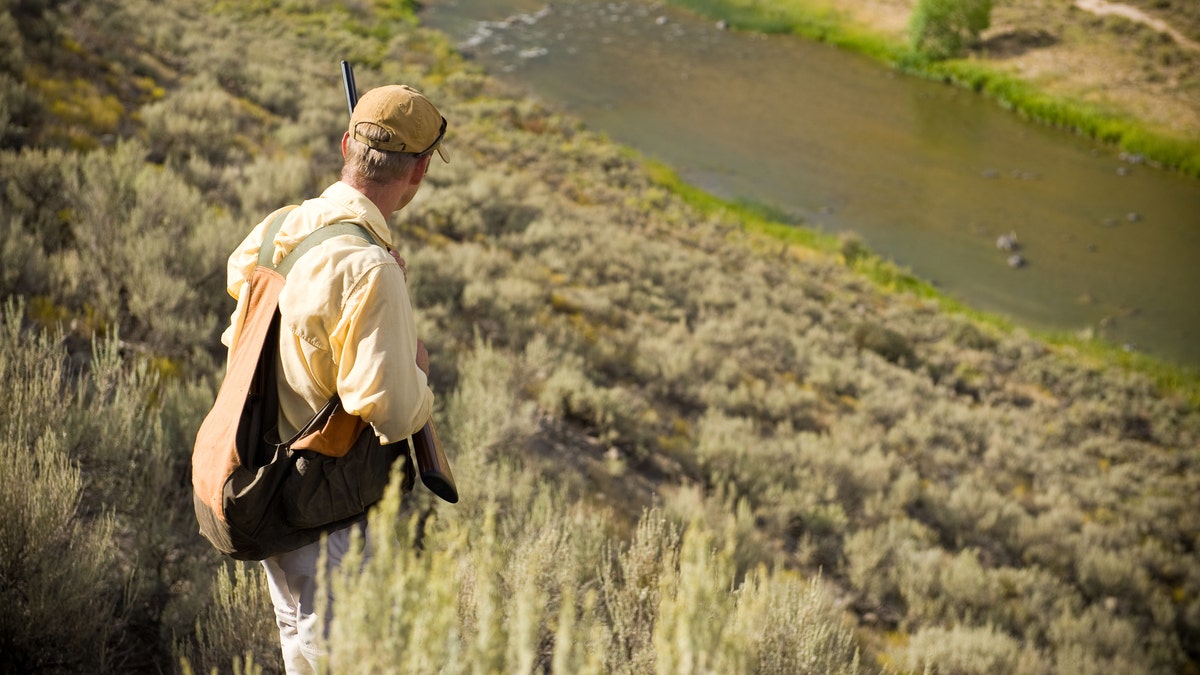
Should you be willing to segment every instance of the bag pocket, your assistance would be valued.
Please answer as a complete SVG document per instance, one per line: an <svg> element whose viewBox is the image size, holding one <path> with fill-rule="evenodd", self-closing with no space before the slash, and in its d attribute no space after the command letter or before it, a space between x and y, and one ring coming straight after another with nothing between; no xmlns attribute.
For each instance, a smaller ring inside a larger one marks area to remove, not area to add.
<svg viewBox="0 0 1200 675"><path fill-rule="evenodd" d="M292 470L283 483L281 497L285 520L296 528L315 528L361 515L382 497L390 477L393 463L403 450L404 458L408 456L406 444L381 445L372 428L368 426L345 456L335 457L309 450L291 450L293 457ZM411 483L411 460L407 461L405 483Z"/></svg>

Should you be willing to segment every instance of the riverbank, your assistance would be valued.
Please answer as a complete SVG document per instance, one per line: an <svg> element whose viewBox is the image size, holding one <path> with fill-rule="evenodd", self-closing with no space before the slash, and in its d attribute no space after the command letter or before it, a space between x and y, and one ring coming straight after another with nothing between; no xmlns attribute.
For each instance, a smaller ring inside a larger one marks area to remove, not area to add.
<svg viewBox="0 0 1200 675"><path fill-rule="evenodd" d="M915 0L860 0L832 5L822 0L777 0L773 2L748 2L744 0L670 0L674 3L724 22L731 27L758 32L791 33L857 51L911 73L956 84L978 91L1025 117L1076 132L1113 145L1140 159L1200 178L1200 53L1195 36L1198 22L1185 7L1135 7L1097 1L1043 3L1030 0L996 3L991 14L991 27L981 35L981 42L963 58L939 62L922 61L907 46L907 25Z"/></svg>
<svg viewBox="0 0 1200 675"><path fill-rule="evenodd" d="M731 217L747 232L760 235L783 246L787 256L798 260L831 259L869 279L884 292L901 294L934 304L943 312L964 317L974 324L1004 333L1012 333L1016 328L1012 321L1001 316L973 308L951 297L934 285L866 248L861 239L853 234L837 236L785 223L772 213L762 213L755 205L730 203L688 184L666 165L639 158L645 165L651 180L677 196L691 207L710 216ZM1195 406L1200 406L1200 370L1127 349L1112 342L1070 332L1051 332L1026 329L1021 329L1059 351L1063 357L1085 362L1091 367L1140 374L1152 380L1161 392L1178 396Z"/></svg>

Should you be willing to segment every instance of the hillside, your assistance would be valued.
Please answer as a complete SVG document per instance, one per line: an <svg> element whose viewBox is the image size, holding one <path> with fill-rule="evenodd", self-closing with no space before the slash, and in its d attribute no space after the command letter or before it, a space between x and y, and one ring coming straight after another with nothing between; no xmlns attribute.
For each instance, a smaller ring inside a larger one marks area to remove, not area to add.
<svg viewBox="0 0 1200 675"><path fill-rule="evenodd" d="M944 309L936 300L887 288L888 269L852 245L831 252L764 235L773 225L714 202L682 197L661 171L558 114L517 98L458 58L440 35L416 27L410 3L148 2L10 2L0 14L0 215L0 295L8 298L0 340L1 409L0 508L0 604L0 670L78 672L230 669L248 658L271 673L280 670L271 612L257 567L223 562L194 534L188 479L191 438L219 383L223 356L217 337L233 305L223 293L223 259L248 229L272 208L307 197L335 179L345 112L336 60L354 61L360 90L387 82L415 83L446 111L451 164L435 167L417 200L396 219L424 341L431 346L438 420L464 498L458 506L438 505L421 489L401 507L392 494L372 522L379 549L363 573L342 580L330 667L381 672L964 672L1195 672L1200 658L1200 413L1194 376L1162 366L1157 375Z"/></svg>

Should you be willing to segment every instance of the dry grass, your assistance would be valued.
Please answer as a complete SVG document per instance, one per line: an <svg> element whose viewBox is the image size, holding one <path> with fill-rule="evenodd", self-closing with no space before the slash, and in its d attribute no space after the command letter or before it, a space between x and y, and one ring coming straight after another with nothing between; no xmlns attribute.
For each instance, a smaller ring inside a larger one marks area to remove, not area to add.
<svg viewBox="0 0 1200 675"><path fill-rule="evenodd" d="M1200 63L1200 52L1181 46L1168 36L1149 27L1118 16L1094 14L1069 4L1057 3L1023 2L997 5L993 18L993 28L983 37L992 42L1014 35L1020 47L1012 52L983 52L983 57L1002 64L1009 72L1028 80L1051 94L1100 106L1140 119L1160 131L1186 138L1200 138L1200 79L1195 74Z"/></svg>

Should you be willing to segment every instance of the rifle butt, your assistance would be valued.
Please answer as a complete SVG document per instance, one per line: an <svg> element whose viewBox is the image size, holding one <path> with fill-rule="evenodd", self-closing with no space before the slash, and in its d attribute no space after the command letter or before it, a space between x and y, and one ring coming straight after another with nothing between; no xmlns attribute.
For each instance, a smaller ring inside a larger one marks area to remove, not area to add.
<svg viewBox="0 0 1200 675"><path fill-rule="evenodd" d="M442 446L431 421L411 437L414 454L422 482L437 496L450 503L457 503L459 496L449 463L444 454Z"/></svg>

